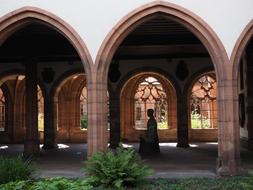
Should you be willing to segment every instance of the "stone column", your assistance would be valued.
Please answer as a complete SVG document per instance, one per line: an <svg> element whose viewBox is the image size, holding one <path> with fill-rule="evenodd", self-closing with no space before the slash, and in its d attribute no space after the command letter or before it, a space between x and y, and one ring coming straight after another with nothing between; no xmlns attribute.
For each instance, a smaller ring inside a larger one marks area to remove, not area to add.
<svg viewBox="0 0 253 190"><path fill-rule="evenodd" d="M102 74L101 73L93 72L91 78L87 79L88 105L88 128L87 132L88 156L91 156L92 154L97 152L106 150L108 145L108 131L107 129L108 127L107 99L107 80L104 81L98 77L102 78Z"/></svg>
<svg viewBox="0 0 253 190"><path fill-rule="evenodd" d="M111 91L109 99L110 98L109 108L110 106L110 148L115 148L119 145L120 141L120 102L119 93L116 92L112 90Z"/></svg>
<svg viewBox="0 0 253 190"><path fill-rule="evenodd" d="M187 98L187 93L183 93L186 94L186 95L180 94L180 97L178 97L177 106L177 127L177 147L180 147L185 148L189 147L188 136L188 111Z"/></svg>
<svg viewBox="0 0 253 190"><path fill-rule="evenodd" d="M44 142L43 149L52 149L56 147L55 138L56 131L54 125L54 120L53 103L53 99L47 92L46 95L44 98Z"/></svg>
<svg viewBox="0 0 253 190"><path fill-rule="evenodd" d="M218 94L217 98L218 102L218 150L217 171L218 175L225 176L235 175L244 173L241 167L240 162L240 131L238 117L238 98L237 83L237 79L234 80L230 79L220 79L217 83L217 90ZM226 69L229 70L229 68Z"/></svg>
<svg viewBox="0 0 253 190"><path fill-rule="evenodd" d="M37 64L35 60L31 59L25 62L25 64L26 79L25 84L25 92L26 97L25 106L26 114L25 112L26 126L26 136L24 146L24 155L27 156L34 155L38 155L39 153L39 148L38 127L38 114L37 93Z"/></svg>

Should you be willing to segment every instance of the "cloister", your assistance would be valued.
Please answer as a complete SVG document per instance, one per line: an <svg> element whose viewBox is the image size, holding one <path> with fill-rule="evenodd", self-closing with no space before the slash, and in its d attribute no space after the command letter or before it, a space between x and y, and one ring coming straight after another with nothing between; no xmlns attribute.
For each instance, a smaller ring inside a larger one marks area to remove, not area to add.
<svg viewBox="0 0 253 190"><path fill-rule="evenodd" d="M222 42L217 35L205 21L194 13L180 6L162 1L155 1L135 9L120 20L105 37L94 61L91 56L83 38L64 20L50 12L39 8L25 6L0 17L0 145L11 144L24 144L24 155L38 155L41 150L39 144L45 150L57 148L57 143L86 143L88 157L94 153L116 147L121 143L138 143L140 135L145 133L147 122L146 110L150 108L154 109L157 122L159 139L161 143L169 143L174 142L178 148L188 148L190 143L199 142L218 142L216 169L218 175L230 175L243 174L247 168L241 167L240 150L242 146L252 152L253 146L253 93L250 82L253 77L252 72L253 46L252 37L253 33L252 22L248 24L241 34L234 47L231 57L228 56Z"/></svg>

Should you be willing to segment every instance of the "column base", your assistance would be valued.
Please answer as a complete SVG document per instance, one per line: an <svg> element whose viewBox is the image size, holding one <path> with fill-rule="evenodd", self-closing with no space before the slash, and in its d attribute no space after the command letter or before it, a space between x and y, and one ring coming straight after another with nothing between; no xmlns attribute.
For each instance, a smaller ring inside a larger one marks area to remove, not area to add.
<svg viewBox="0 0 253 190"><path fill-rule="evenodd" d="M186 148L190 147L188 143L186 143L178 142L177 145L177 147L182 148Z"/></svg>
<svg viewBox="0 0 253 190"><path fill-rule="evenodd" d="M244 175L248 174L248 171L245 169L241 167L241 165L240 160L230 159L231 160L226 160L218 158L217 161L217 166L216 171L218 176L222 177L229 176Z"/></svg>
<svg viewBox="0 0 253 190"><path fill-rule="evenodd" d="M57 146L54 144L45 144L41 147L45 150L55 149Z"/></svg>
<svg viewBox="0 0 253 190"><path fill-rule="evenodd" d="M24 151L23 153L24 157L38 157L40 154L40 149L39 144L38 142L30 141L26 141L24 144Z"/></svg>
<svg viewBox="0 0 253 190"><path fill-rule="evenodd" d="M110 143L109 148L113 149L117 149L115 148L119 147L119 143Z"/></svg>

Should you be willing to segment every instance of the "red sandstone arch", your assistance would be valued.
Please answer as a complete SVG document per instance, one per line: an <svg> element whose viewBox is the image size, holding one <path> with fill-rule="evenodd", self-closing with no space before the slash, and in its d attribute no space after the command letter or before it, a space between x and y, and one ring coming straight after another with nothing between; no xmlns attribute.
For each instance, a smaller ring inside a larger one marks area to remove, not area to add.
<svg viewBox="0 0 253 190"><path fill-rule="evenodd" d="M120 44L125 38L129 34L138 26L148 20L153 18L158 14L163 16L175 22L179 23L193 33L202 43L208 51L214 65L216 76L218 88L217 98L220 102L218 110L219 120L219 137L219 163L217 168L219 168L219 173L225 173L228 171L232 173L237 169L237 165L227 160L226 150L227 146L227 139L225 140L224 128L227 128L227 122L231 117L227 114L223 114L223 110L227 109L229 103L224 100L225 93L231 93L226 91L226 89L230 90L229 86L229 82L227 74L228 73L227 69L229 61L226 51L222 43L216 34L207 23L198 16L182 7L174 4L162 1L154 1L156 2L149 3L138 8L128 14L118 22L118 25L114 26L104 40L98 52L95 62L94 69L95 74L92 79L99 84L93 90L89 95L94 95L94 108L94 112L101 115L101 119L93 125L106 126L106 108L105 106L106 98L105 94L107 85L108 72L112 57ZM97 143L90 149L94 151L106 149L106 140L105 129L98 130L102 138L99 136L94 136L92 140ZM101 96L95 96L98 91ZM235 153L232 151L227 154L231 154ZM97 111L101 109L100 113Z"/></svg>
<svg viewBox="0 0 253 190"><path fill-rule="evenodd" d="M181 24L192 32L203 44L207 49L211 57L215 67L216 73L217 78L224 78L225 73L224 73L222 68L224 64L228 63L228 57L225 49L215 32L200 17L180 6L170 3L161 1L157 1L142 6L138 8L131 12L118 22L118 23L110 32L106 37L101 46L97 55L95 63L96 70L100 73L102 77L101 81L107 81L107 75L109 67L112 57L119 45L124 39L128 34L141 24L155 16L157 14L164 14L167 18L172 20Z"/></svg>
<svg viewBox="0 0 253 190"><path fill-rule="evenodd" d="M240 62L240 60L242 56L243 52L248 44L251 40L253 37L253 20L251 20L244 29L237 40L232 52L230 59L230 63L232 64L232 76L234 80L237 80L238 76L238 70Z"/></svg>
<svg viewBox="0 0 253 190"><path fill-rule="evenodd" d="M87 136L87 131L81 130L80 127L80 97L82 90L86 85L86 76L84 72L80 70L72 70L72 71L64 73L55 83L51 91L51 96L53 103L53 110L54 116L53 121L53 125L56 132L56 142L86 142Z"/></svg>
<svg viewBox="0 0 253 190"><path fill-rule="evenodd" d="M12 123L14 124L10 124L11 129L13 134L11 135L11 139L10 143L17 143L23 142L23 139L25 135L25 105L25 73L21 70L11 70L0 74L0 86L4 84L10 80L14 80L16 82L7 84L10 90L10 95L11 99L10 102L12 102L11 112L9 113L12 118ZM43 98L47 97L46 96L46 91L45 87L41 81L38 81L38 85L42 92ZM19 80L18 77L22 77Z"/></svg>
<svg viewBox="0 0 253 190"><path fill-rule="evenodd" d="M238 79L240 63L241 59L243 56L244 51L246 50L247 46L251 41L253 38L253 18L246 26L242 32L237 40L232 52L230 59L231 69L231 77L233 80L233 86L232 86L234 101L233 105L234 113L234 118L236 126L238 129L239 127L239 102L238 104L239 98L239 91L238 87L239 87L238 83L239 83ZM237 140L239 145L240 139L240 133L239 128L237 131ZM236 150L238 155L240 155L240 145L239 147L238 145ZM247 170L243 170L240 172L244 172Z"/></svg>
<svg viewBox="0 0 253 190"><path fill-rule="evenodd" d="M89 77L92 65L92 59L85 44L81 38L73 28L67 23L59 17L49 12L39 8L27 6L16 10L11 12L0 18L0 45L11 35L19 29L26 26L27 24L35 22L41 23L50 27L56 30L64 36L73 46L75 48L81 59L87 75L89 79Z"/></svg>

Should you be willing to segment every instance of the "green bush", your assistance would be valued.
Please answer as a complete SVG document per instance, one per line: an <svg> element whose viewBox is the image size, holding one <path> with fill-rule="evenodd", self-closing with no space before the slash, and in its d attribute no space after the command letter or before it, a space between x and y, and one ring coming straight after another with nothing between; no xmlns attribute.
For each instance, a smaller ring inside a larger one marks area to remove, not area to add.
<svg viewBox="0 0 253 190"><path fill-rule="evenodd" d="M86 170L90 176L88 179L90 184L97 186L109 187L119 189L129 186L132 187L137 185L141 182L143 182L144 178L152 173L151 169L144 165L141 161L140 157L135 152L135 150L131 149L125 149L122 147L118 147L115 152L109 151L105 152L101 152L93 155L86 163Z"/></svg>
<svg viewBox="0 0 253 190"><path fill-rule="evenodd" d="M16 157L10 158L12 157L6 157L0 156L0 184L6 183L12 181L21 180L25 180L29 179L35 170L35 165L29 159L25 161L23 161L21 157Z"/></svg>

